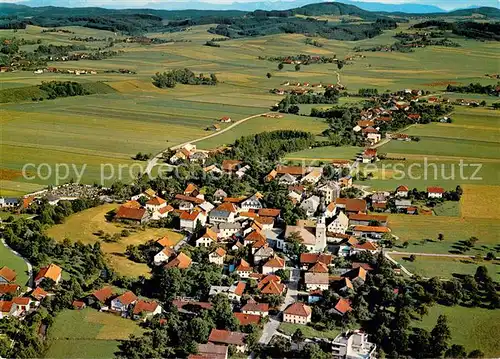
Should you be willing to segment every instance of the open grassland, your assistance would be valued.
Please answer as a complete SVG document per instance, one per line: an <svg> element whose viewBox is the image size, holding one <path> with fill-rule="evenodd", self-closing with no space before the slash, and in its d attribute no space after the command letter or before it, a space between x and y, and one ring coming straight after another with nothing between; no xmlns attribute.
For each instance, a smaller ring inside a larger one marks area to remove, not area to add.
<svg viewBox="0 0 500 359"><path fill-rule="evenodd" d="M492 358L500 356L500 347L498 343L498 334L500 331L500 319L497 311L481 308L470 308L458 306L446 307L448 306L435 305L429 309L428 315L423 318L422 322L414 322L415 326L421 327L430 331L435 326L438 316L442 314L447 316L452 338L451 343L463 345L468 352L479 348L484 353L486 358Z"/></svg>
<svg viewBox="0 0 500 359"><path fill-rule="evenodd" d="M118 178L117 165L132 165L130 158L138 152L156 153L170 146L202 137L209 134L205 129L223 115L237 120L266 111L282 97L269 94L269 89L280 87L284 81L334 84L337 80L335 64L315 64L302 67L300 71L295 71L292 64L278 72L276 61L259 60L258 56L282 56L298 54L323 55L342 58L355 54L353 47L394 43L393 35L409 24L402 24L400 29L387 31L381 36L356 42L350 42L321 39L322 48L306 45L304 35L285 34L225 41L217 48L202 45L214 35L207 32L210 25L193 27L188 31L170 34L151 34L147 36L190 41L155 45L117 43L113 49L122 51L118 56L99 61L91 60L52 62L48 65L64 70L73 69L95 70L98 74L77 76L69 74L47 73L39 75L22 71L0 74L0 89L32 88L43 81L60 80L87 83L104 82L114 89L116 93L33 102L2 104L0 108L2 115L1 169L20 171L24 163L73 163L79 168L87 163L82 179L86 183L101 182L101 163L109 163L115 170L113 180ZM416 87L441 91L447 82L467 83L482 80L489 83L483 74L497 72L498 66L494 43L458 40L464 46L457 49L430 47L406 54L396 53L366 52L366 58L356 58L340 71L341 81L351 92L363 87L375 87L382 91ZM392 142L382 148L385 152L421 155L462 156L499 159L494 134L499 130L489 131L482 122L468 132L466 142L462 136L461 120L458 114L455 122L449 126L425 127L420 144ZM306 130L318 134L327 127L324 121L289 115L282 119L253 119L221 135L199 143L200 148L210 148L230 143L242 135L283 128ZM42 33L43 28L28 26L27 30L0 30L0 36L14 36L34 40L41 39L44 44L68 45L75 42L95 49L105 43L86 43L70 40L74 36L85 37L116 38L115 33L78 27L66 27L75 34L55 33ZM177 86L173 89L159 89L150 84L153 73L186 67L197 73L215 73L221 82L216 86ZM0 178L2 195L19 195L53 182L55 178L28 180L18 176L14 178ZM350 156L349 148L338 154L328 153L302 153L299 157L340 158ZM122 74L105 72L127 68L137 74ZM431 131L442 129L444 133L450 130L445 141ZM127 182L132 176L126 170L121 179ZM67 179L76 178L76 173L70 173ZM273 77L266 78L268 71Z"/></svg>
<svg viewBox="0 0 500 359"><path fill-rule="evenodd" d="M498 204L500 199L500 186L469 185L463 185L463 194L460 202L461 206L460 209L463 216L469 218L481 218L500 219L500 208Z"/></svg>
<svg viewBox="0 0 500 359"><path fill-rule="evenodd" d="M454 253L458 251L459 247L463 247L462 241L468 240L472 235L479 239L473 248L463 253L472 256L476 254L484 255L488 252L499 248L498 234L500 233L500 225L496 219L447 217L443 216L418 216L398 214L391 214L389 217L389 225L392 230L393 234L399 237L398 246L397 251L432 253ZM398 247L405 241L409 241L409 245L406 249ZM440 242L437 238L440 233L444 235L444 239Z"/></svg>
<svg viewBox="0 0 500 359"><path fill-rule="evenodd" d="M301 330L305 338L313 338L315 337L320 338L333 339L342 332L340 329L324 330L318 330L310 326L306 325L287 323L281 323L278 330L287 335L292 336L298 328Z"/></svg>
<svg viewBox="0 0 500 359"><path fill-rule="evenodd" d="M113 357L118 348L119 340L125 340L132 334L138 335L142 333L142 329L134 321L127 319L108 313L99 312L93 309L88 308L80 311L72 310L65 310L57 315L54 324L50 327L48 335L49 347L45 355L46 358L108 358Z"/></svg>
<svg viewBox="0 0 500 359"><path fill-rule="evenodd" d="M336 159L343 159L354 160L356 156L362 149L358 147L350 146L335 147L333 146L327 146L325 147L318 147L288 154L284 159L291 160L304 160L308 161L312 160L321 161L330 161Z"/></svg>
<svg viewBox="0 0 500 359"><path fill-rule="evenodd" d="M27 285L28 279L27 267L23 259L15 255L0 241L0 268L6 266L15 271L17 275L15 282L21 286L21 287L25 287Z"/></svg>
<svg viewBox="0 0 500 359"><path fill-rule="evenodd" d="M400 255L391 255L392 258L396 260L412 273L428 278L437 277L445 279L449 279L456 275L474 275L478 266L486 266L489 274L495 281L500 281L500 261L492 261L455 258L439 257L417 256L414 262L408 261L408 256Z"/></svg>
<svg viewBox="0 0 500 359"><path fill-rule="evenodd" d="M136 245L164 236L168 236L172 241L172 245L176 244L182 237L180 234L164 228L148 228L144 230L115 223L106 221L105 217L107 213L117 208L117 204L108 204L89 209L73 215L67 218L65 223L51 227L47 230L47 234L59 241L68 238L73 241L80 241L85 244L90 243L100 242L102 251L107 255L112 267L121 275L136 277L142 275L148 275L149 269L147 265L142 263L137 263L130 260L124 254L127 246L131 244ZM129 237L122 237L119 242L103 242L95 233L100 230L110 234L120 233L123 229L127 229L132 232Z"/></svg>

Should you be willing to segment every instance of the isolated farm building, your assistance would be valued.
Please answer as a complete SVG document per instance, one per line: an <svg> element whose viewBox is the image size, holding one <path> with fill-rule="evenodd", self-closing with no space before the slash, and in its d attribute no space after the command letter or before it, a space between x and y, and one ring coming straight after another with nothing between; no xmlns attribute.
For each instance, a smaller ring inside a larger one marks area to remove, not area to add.
<svg viewBox="0 0 500 359"><path fill-rule="evenodd" d="M118 209L115 215L114 219L120 221L129 221L138 222L142 224L148 222L150 217L148 211L144 208L134 208L122 205Z"/></svg>
<svg viewBox="0 0 500 359"><path fill-rule="evenodd" d="M306 324L311 322L312 310L309 306L303 303L299 302L295 302L286 308L283 313L283 322L289 323L300 324Z"/></svg>
<svg viewBox="0 0 500 359"><path fill-rule="evenodd" d="M408 187L404 185L401 185L396 188L396 196L403 198L409 197L408 196L409 189Z"/></svg>
<svg viewBox="0 0 500 359"><path fill-rule="evenodd" d="M427 190L428 198L442 198L445 191L442 187L428 187Z"/></svg>
<svg viewBox="0 0 500 359"><path fill-rule="evenodd" d="M19 206L20 204L20 200L17 198L10 198L0 197L0 207L3 208L15 208Z"/></svg>
<svg viewBox="0 0 500 359"><path fill-rule="evenodd" d="M231 118L227 116L224 116L220 118L220 122L227 123L231 122L232 120Z"/></svg>
<svg viewBox="0 0 500 359"><path fill-rule="evenodd" d="M36 276L34 281L36 286L39 286L41 282L45 279L49 279L53 280L56 285L59 283L62 277L62 269L58 266L54 264L53 264L48 265L50 266L42 267Z"/></svg>

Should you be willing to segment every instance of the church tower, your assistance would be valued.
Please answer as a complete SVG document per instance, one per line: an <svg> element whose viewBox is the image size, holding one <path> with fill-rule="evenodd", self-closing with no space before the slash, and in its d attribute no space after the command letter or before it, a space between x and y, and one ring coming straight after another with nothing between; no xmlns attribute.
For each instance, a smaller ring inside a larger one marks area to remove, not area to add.
<svg viewBox="0 0 500 359"><path fill-rule="evenodd" d="M320 204L321 203L320 211L316 224L316 251L321 252L325 249L327 244L326 237L326 209L323 196L322 198L321 196Z"/></svg>

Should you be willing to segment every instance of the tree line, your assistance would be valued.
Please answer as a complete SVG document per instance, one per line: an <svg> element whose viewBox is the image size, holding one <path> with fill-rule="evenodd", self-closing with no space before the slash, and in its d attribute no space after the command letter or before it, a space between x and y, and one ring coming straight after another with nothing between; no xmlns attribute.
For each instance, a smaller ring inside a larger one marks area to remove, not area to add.
<svg viewBox="0 0 500 359"><path fill-rule="evenodd" d="M177 82L178 83L189 85L216 85L218 82L217 76L213 73L208 76L204 76L204 74L195 75L195 73L185 67L184 69L178 69L170 70L169 72L157 73L153 76L153 83L156 87L163 88L174 88Z"/></svg>

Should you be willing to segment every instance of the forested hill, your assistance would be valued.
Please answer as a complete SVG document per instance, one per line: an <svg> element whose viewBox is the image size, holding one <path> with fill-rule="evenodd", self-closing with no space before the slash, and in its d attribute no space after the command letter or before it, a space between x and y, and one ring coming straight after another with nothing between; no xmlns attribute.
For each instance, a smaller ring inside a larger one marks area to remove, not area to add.
<svg viewBox="0 0 500 359"><path fill-rule="evenodd" d="M265 15L273 17L285 17L298 15L311 16L319 16L323 15L334 16L354 16L366 20L375 20L379 18L383 18L384 16L379 14L361 9L357 6L334 2L326 2L324 3L319 3L306 5L301 7L282 11L268 11L258 10L253 13L257 15Z"/></svg>
<svg viewBox="0 0 500 359"><path fill-rule="evenodd" d="M469 17L476 16L485 17L489 19L500 19L500 9L493 7L479 7L477 8L461 9L448 12L430 13L421 14L415 13L411 14L399 12L385 13L377 13L380 14L384 14L394 16L409 18L424 18L459 17Z"/></svg>

